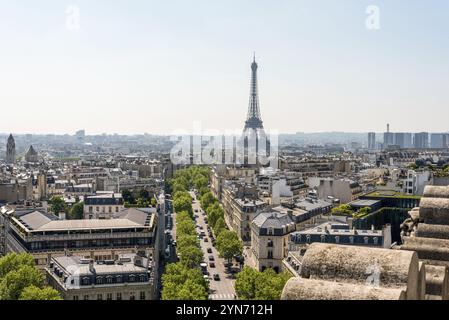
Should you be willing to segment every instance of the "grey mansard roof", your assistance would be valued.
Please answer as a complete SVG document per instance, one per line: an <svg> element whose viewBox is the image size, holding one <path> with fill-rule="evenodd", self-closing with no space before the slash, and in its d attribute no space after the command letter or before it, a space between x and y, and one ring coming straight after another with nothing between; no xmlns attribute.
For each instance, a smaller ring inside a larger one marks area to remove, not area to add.
<svg viewBox="0 0 449 320"><path fill-rule="evenodd" d="M295 224L290 215L278 212L272 211L260 212L253 220L252 224L256 229L260 235L264 235L268 233L268 229L272 229L275 236L276 235L280 235L288 233L287 228L291 228L295 226Z"/></svg>
<svg viewBox="0 0 449 320"><path fill-rule="evenodd" d="M131 208L123 211L117 214L114 219L92 219L70 220L59 220L57 216L40 211L30 211L16 212L15 217L16 222L29 232L55 231L78 230L87 230L94 229L98 230L105 229L120 229L150 227L154 226L155 213L150 208L138 209Z"/></svg>

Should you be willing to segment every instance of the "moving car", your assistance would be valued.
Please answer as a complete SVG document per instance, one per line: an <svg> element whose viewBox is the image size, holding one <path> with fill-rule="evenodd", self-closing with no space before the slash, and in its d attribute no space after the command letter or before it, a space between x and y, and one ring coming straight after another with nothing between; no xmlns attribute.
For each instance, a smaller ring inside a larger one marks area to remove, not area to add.
<svg viewBox="0 0 449 320"><path fill-rule="evenodd" d="M214 261L215 260L213 255L211 255L208 257L209 261Z"/></svg>
<svg viewBox="0 0 449 320"><path fill-rule="evenodd" d="M214 262L210 262L209 267L211 268L215 268L216 267Z"/></svg>
<svg viewBox="0 0 449 320"><path fill-rule="evenodd" d="M204 238L204 242L209 242L208 238Z"/></svg>
<svg viewBox="0 0 449 320"><path fill-rule="evenodd" d="M207 253L212 253L212 248L208 248L207 251Z"/></svg>
<svg viewBox="0 0 449 320"><path fill-rule="evenodd" d="M216 281L220 281L220 275L218 274L214 274L213 277L214 280Z"/></svg>

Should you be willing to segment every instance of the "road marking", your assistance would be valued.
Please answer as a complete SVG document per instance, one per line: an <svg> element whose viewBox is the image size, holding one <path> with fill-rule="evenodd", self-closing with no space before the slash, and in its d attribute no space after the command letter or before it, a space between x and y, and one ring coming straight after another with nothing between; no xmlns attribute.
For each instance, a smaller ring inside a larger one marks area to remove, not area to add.
<svg viewBox="0 0 449 320"><path fill-rule="evenodd" d="M214 295L210 295L209 298L211 300L233 300L235 299L233 294L212 294Z"/></svg>

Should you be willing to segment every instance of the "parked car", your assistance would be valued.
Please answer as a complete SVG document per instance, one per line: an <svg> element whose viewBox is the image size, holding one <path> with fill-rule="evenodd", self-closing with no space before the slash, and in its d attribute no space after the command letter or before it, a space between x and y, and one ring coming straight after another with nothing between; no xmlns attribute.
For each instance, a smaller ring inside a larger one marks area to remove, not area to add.
<svg viewBox="0 0 449 320"><path fill-rule="evenodd" d="M206 281L207 282L211 281L210 280L208 275L205 275L203 276Z"/></svg>
<svg viewBox="0 0 449 320"><path fill-rule="evenodd" d="M204 242L209 242L208 238L206 236L204 239Z"/></svg>
<svg viewBox="0 0 449 320"><path fill-rule="evenodd" d="M207 253L212 253L212 248L208 248L207 251Z"/></svg>
<svg viewBox="0 0 449 320"><path fill-rule="evenodd" d="M220 281L220 275L218 274L214 274L213 277L214 280L216 281Z"/></svg>

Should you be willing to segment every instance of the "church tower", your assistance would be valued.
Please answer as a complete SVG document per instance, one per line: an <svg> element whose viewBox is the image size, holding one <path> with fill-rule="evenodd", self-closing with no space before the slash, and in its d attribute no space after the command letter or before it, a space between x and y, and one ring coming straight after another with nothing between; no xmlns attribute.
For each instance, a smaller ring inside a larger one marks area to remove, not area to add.
<svg viewBox="0 0 449 320"><path fill-rule="evenodd" d="M14 165L16 161L16 150L15 141L11 133L7 141L6 159L6 163L10 165Z"/></svg>

